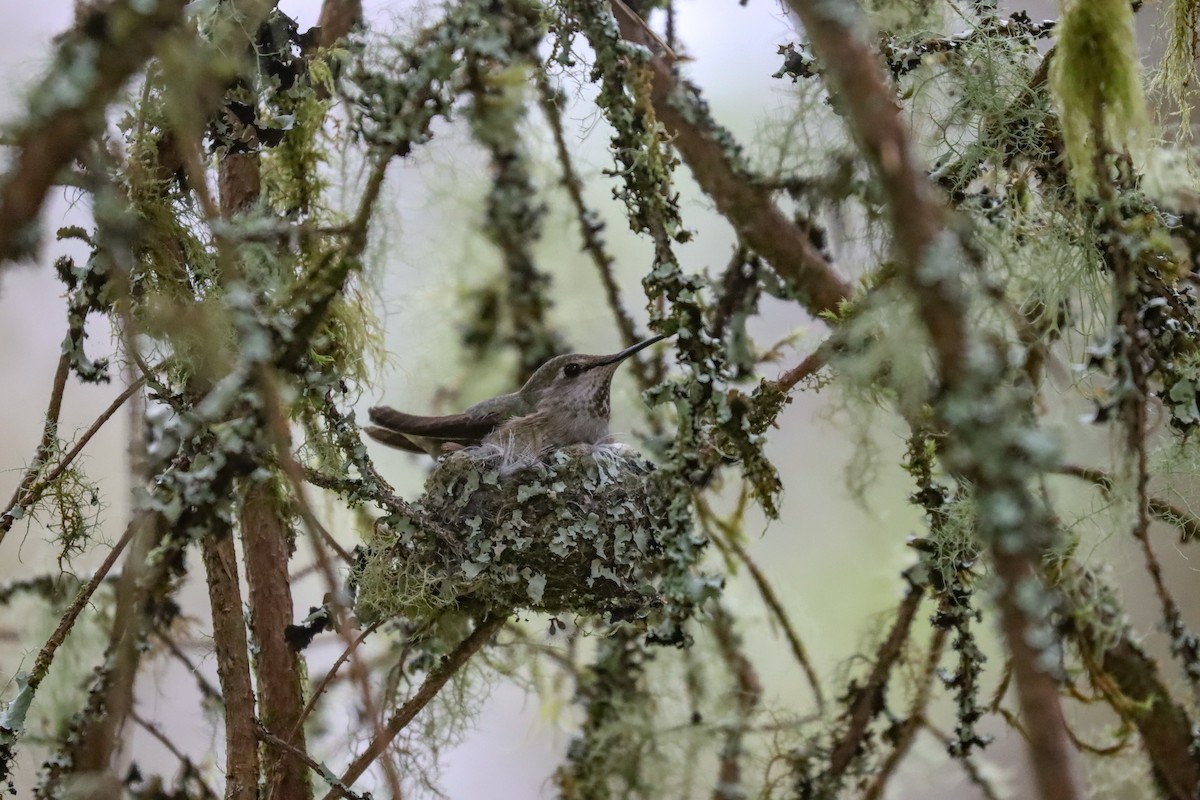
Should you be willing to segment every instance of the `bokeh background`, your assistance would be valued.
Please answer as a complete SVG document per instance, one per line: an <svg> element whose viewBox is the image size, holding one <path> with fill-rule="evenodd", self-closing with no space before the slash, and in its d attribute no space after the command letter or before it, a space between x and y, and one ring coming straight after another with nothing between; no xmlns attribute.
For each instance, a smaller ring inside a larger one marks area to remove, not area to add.
<svg viewBox="0 0 1200 800"><path fill-rule="evenodd" d="M905 587L900 572L915 560L905 538L922 533L922 520L904 500L911 484L896 464L904 448L903 427L888 413L850 405L836 387L798 394L771 435L768 453L779 467L786 488L780 520L769 524L752 513L750 552L776 588L829 691L858 663L854 654L870 651ZM487 167L464 130L442 125L433 141L388 173L389 214L372 246L372 293L386 337L387 358L372 385L364 387L359 413L380 400L411 411L450 410L439 397L447 386L465 403L505 390L504 373L474 373L461 364L458 349L463 294L499 268L499 258L471 226L482 217ZM761 158L768 158L783 136L818 136L790 111L789 96L802 88L770 77L780 67L777 46L797 39L791 19L772 1L693 0L679 5L678 36L690 60L685 71L702 88L716 118ZM83 255L76 246L49 237L38 261L5 271L0 288L0 496L9 497L35 448L64 329L63 293L50 265L61 254ZM475 696L479 719L444 757L440 783L448 797L514 800L552 795L547 779L568 743L573 712L509 681L493 679ZM579 352L610 352L620 346L596 275L579 250L574 221L561 193L553 193L538 260L556 285L552 318ZM581 84L566 117L591 204L603 214L626 300L644 330L645 314L639 279L651 263L648 245L629 234L601 171L608 166L606 126L587 107L592 88ZM9 77L0 89L0 120L20 116L25 88L45 70L53 36L71 25L74 7L66 0L30 4L4 0L0 69ZM140 714L175 734L191 759L220 769L222 740L188 672L174 660L156 658L136 697ZM764 705L782 717L812 712L811 694L748 578L733 576L725 592L765 686ZM120 413L94 438L81 463L102 490L96 512L102 539L114 542L127 520L129 486L125 467L129 420ZM1086 562L1109 564L1132 616L1154 652L1164 652L1155 607L1135 549L1098 522L1086 543ZM717 273L726 264L734 247L731 232L686 177L681 179L683 219L700 235L679 251L685 267ZM795 305L770 300L750 330L764 346L789 338L768 378L800 361L823 338L824 328ZM0 693L9 696L15 671L29 666L55 618L23 601L0 615ZM86 576L95 562L86 556L60 565L43 527L18 524L0 549L0 583L58 569ZM895 791L928 798L970 798L977 795L931 740L921 739ZM98 627L85 618L36 703L33 716L47 718L69 698L105 641ZM1157 550L1194 626L1200 625L1196 551L1182 550L1169 530L1155 527ZM1050 419L1079 463L1107 463L1114 445L1078 419L1084 404L1065 402ZM997 739L982 757L990 776L1017 797L1026 794L1021 740L1004 726L985 726ZM191 632L181 639L197 667L215 682L204 585L194 578L183 594ZM62 435L85 429L121 390L119 374L111 386L68 386L62 414ZM406 497L418 494L427 464L412 456L373 447L379 468ZM630 374L618 374L614 389L614 430L635 443L643 413ZM375 27L405 31L416 27L423 11L410 3L365 2ZM44 214L45 230L88 221L87 205L69 192L55 196ZM169 775L173 756L142 729L132 727L128 753ZM321 675L341 650L341 640L327 634L308 651L313 675ZM1063 499L1068 511L1084 521L1102 505L1092 492L1078 489ZM279 6L306 28L316 23L319 0L285 0ZM297 614L320 602L323 585L312 577L297 580ZM1095 777L1114 798L1133 792L1118 765ZM347 711L322 721L327 730L359 736L364 726ZM542 185L556 184L548 137L540 128L529 140L547 156ZM111 332L94 323L88 343L95 353L111 347ZM1072 351L1059 352L1060 383L1069 385ZM355 164L330 164L352 192ZM30 787L36 764L26 757L19 785ZM1055 13L1052 4L1020 4L1035 16ZM985 650L998 660L991 624L984 626ZM1185 476L1172 488L1185 503L1192 480ZM334 526L341 541L354 545L353 528ZM1110 732L1103 721L1088 733L1099 742ZM1153 43L1152 21L1143 11L1146 43ZM344 763L341 753L315 753L333 764Z"/></svg>

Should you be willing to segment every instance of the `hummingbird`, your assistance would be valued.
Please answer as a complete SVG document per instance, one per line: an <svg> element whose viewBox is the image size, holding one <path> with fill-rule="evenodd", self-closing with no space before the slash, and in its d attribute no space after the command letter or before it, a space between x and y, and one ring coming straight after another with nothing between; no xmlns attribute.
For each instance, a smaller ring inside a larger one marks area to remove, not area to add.
<svg viewBox="0 0 1200 800"><path fill-rule="evenodd" d="M518 391L486 399L457 414L438 416L411 415L386 406L371 407L367 413L373 425L364 429L376 441L399 449L436 456L472 445L495 444L512 454L535 455L574 444L595 444L608 435L611 378L622 361L668 336L658 335L610 355L567 354L553 357L540 366Z"/></svg>

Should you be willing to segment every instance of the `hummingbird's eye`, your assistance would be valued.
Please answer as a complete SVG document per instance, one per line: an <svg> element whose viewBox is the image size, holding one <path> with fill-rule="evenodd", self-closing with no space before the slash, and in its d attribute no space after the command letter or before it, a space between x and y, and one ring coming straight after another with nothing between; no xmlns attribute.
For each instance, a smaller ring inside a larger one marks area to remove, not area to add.
<svg viewBox="0 0 1200 800"><path fill-rule="evenodd" d="M583 371L581 365L577 363L567 363L563 369L563 375L568 378L573 378L578 376Z"/></svg>

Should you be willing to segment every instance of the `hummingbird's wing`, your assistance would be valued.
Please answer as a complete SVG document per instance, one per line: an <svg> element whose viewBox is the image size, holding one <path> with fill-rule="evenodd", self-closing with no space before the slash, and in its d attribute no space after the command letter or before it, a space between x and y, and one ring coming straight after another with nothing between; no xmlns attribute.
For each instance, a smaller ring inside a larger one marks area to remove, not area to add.
<svg viewBox="0 0 1200 800"><path fill-rule="evenodd" d="M472 409L461 414L438 416L424 416L408 414L389 407L378 406L370 408L368 412L370 420L377 425L396 433L467 443L477 443L490 433L510 415L487 409L480 410Z"/></svg>

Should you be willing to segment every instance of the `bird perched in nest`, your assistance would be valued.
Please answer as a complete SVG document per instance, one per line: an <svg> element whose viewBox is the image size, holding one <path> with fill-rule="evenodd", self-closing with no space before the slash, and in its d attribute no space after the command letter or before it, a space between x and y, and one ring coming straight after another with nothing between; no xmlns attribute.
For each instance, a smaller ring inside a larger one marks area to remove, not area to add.
<svg viewBox="0 0 1200 800"><path fill-rule="evenodd" d="M441 416L423 416L408 414L386 406L371 407L368 413L373 425L364 429L370 437L386 445L416 453L427 453L436 456L472 445L495 445L512 455L534 456L547 451L575 444L596 444L608 435L611 380L616 369L629 357L666 337L658 335L611 355L567 354L553 357L537 369L517 392L486 399L457 414Z"/></svg>

